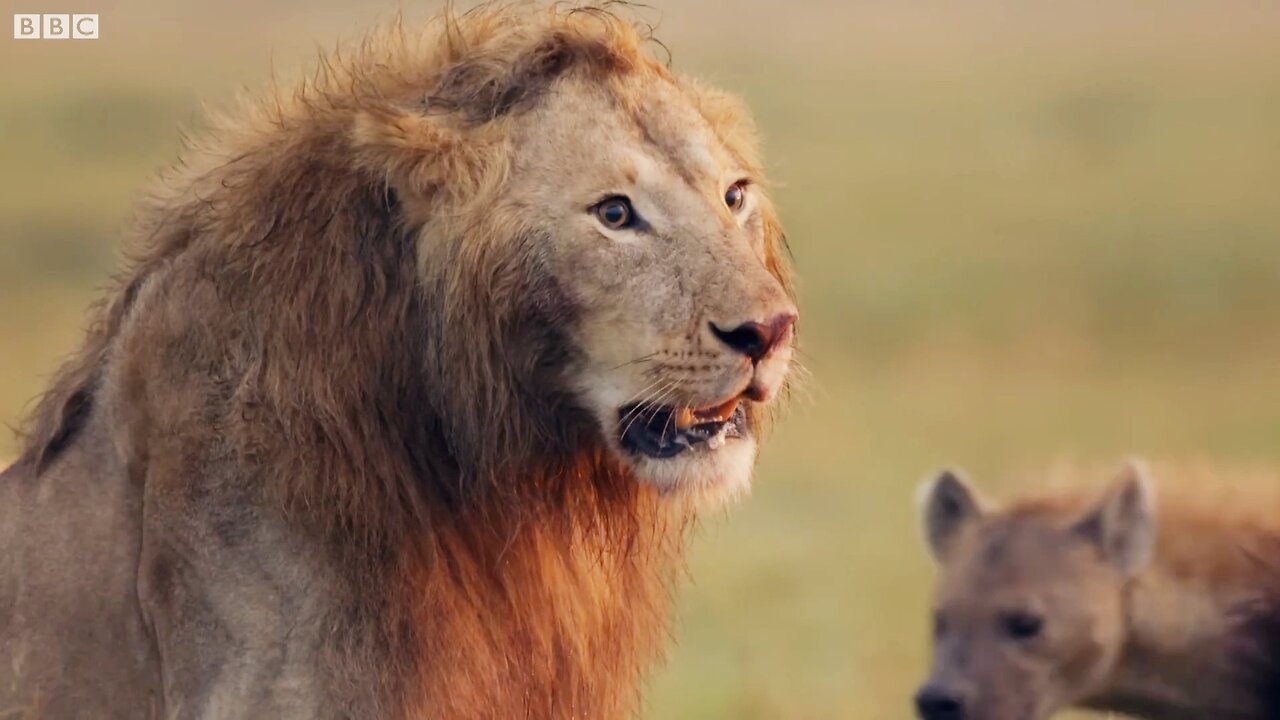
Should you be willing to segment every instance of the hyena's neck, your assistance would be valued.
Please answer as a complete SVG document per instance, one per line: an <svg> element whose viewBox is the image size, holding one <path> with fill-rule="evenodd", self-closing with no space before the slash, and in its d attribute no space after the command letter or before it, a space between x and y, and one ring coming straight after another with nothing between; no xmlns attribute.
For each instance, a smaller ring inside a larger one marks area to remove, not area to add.
<svg viewBox="0 0 1280 720"><path fill-rule="evenodd" d="M1280 611L1266 599L1276 595L1266 587L1275 580L1244 548L1248 543L1232 532L1218 538L1181 538L1158 550L1155 565L1133 584L1128 605L1128 636L1106 689L1085 703L1088 707L1143 717L1176 720L1258 720L1280 718Z"/></svg>

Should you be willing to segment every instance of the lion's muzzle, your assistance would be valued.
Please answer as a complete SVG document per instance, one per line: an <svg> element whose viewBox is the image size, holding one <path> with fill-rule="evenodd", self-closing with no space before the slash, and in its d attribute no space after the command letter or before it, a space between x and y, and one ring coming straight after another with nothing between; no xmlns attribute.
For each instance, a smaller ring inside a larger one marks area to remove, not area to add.
<svg viewBox="0 0 1280 720"><path fill-rule="evenodd" d="M719 342L739 356L743 374L749 374L729 397L698 407L687 405L667 406L633 402L619 408L619 437L624 450L655 459L671 458L690 450L715 451L732 439L743 437L748 433L747 407L750 402L762 403L772 399L784 381L789 364L796 315L793 311L778 314L764 322L750 321L738 324L727 331L714 322L708 323L711 333Z"/></svg>

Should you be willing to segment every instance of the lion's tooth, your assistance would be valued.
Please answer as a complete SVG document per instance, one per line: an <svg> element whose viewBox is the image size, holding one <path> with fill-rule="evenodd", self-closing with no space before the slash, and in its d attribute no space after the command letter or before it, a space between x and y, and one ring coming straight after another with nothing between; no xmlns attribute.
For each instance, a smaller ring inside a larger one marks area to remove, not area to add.
<svg viewBox="0 0 1280 720"><path fill-rule="evenodd" d="M674 422L676 429L681 430L685 430L695 425L697 420L694 412L691 408L683 407L676 411Z"/></svg>
<svg viewBox="0 0 1280 720"><path fill-rule="evenodd" d="M735 398L719 405L694 412L698 419L704 422L723 422L731 418L737 407L739 400Z"/></svg>
<svg viewBox="0 0 1280 720"><path fill-rule="evenodd" d="M736 398L727 403L723 406L720 418L721 421L727 421L732 417L738 406L739 400Z"/></svg>

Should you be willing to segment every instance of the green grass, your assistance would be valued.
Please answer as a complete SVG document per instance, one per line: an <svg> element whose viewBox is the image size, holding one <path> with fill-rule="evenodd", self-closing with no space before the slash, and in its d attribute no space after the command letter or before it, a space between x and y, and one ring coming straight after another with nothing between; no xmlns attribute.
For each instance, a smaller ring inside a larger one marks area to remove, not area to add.
<svg viewBox="0 0 1280 720"><path fill-rule="evenodd" d="M802 284L802 360L813 374L766 450L753 497L723 516L707 518L689 557L692 582L682 595L671 663L653 683L648 718L874 719L908 717L907 700L925 665L929 567L918 541L911 498L916 480L944 463L963 464L980 484L1010 489L1014 478L1063 457L1106 461L1133 451L1158 457L1209 456L1222 464L1280 461L1280 66L1273 61L1280 14L1242 3L1112 12L1112 5L1086 4L1084 11L1028 6L1017 12L990 2L970 11L931 5L932 11L816 2L806 15L772 23L762 2L747 3L732 18L706 5L668 5L662 26L680 66L746 94L763 129ZM138 19L117 14L113 25L132 39L61 55L0 44L0 57L59 68L53 80L8 76L0 89L0 419L14 424L60 358L75 345L83 309L104 281L116 255L116 231L153 169L172 156L178 122L191 119L201 98L218 101L235 90L235 82L264 77L271 56L284 68L305 56L307 32L328 39L374 15L336 2L300 28L284 0L267 4L238 44L221 44L253 8L235 8L209 26L212 40L148 42ZM205 15L179 16L191 37L204 38Z"/></svg>

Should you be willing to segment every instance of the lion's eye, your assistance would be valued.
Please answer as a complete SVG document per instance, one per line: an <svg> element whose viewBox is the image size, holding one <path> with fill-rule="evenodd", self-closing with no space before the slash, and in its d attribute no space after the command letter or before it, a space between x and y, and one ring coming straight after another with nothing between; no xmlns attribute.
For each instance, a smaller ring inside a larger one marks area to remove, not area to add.
<svg viewBox="0 0 1280 720"><path fill-rule="evenodd" d="M1043 626L1043 620L1039 616L1024 612L1010 612L1002 614L999 620L1001 628L1005 635L1016 640L1029 640L1039 635Z"/></svg>
<svg viewBox="0 0 1280 720"><path fill-rule="evenodd" d="M597 218L605 227L615 230L628 228L634 225L636 220L636 215L628 198L621 196L617 196L606 199L594 206L593 211Z"/></svg>
<svg viewBox="0 0 1280 720"><path fill-rule="evenodd" d="M740 211L745 204L746 196L746 190L745 183L740 181L729 187L725 194L724 199L727 206L735 213Z"/></svg>

